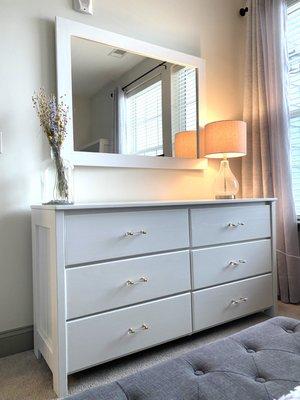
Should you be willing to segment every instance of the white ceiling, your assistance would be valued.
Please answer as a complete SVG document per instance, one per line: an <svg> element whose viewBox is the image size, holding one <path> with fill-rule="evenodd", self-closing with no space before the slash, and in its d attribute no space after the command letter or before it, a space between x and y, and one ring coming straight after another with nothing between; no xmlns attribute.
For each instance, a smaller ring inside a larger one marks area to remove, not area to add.
<svg viewBox="0 0 300 400"><path fill-rule="evenodd" d="M104 86L110 82L115 80L144 60L145 60L145 57L127 52L122 58L118 58L108 55L114 48L110 46L96 42L76 37L72 37L71 45L73 93L75 95L87 96L89 97L95 94Z"/></svg>

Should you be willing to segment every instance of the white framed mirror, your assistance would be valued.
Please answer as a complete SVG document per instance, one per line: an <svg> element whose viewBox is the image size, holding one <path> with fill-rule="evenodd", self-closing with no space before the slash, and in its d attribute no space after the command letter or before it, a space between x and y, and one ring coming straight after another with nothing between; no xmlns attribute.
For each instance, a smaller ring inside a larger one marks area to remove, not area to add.
<svg viewBox="0 0 300 400"><path fill-rule="evenodd" d="M204 169L208 163L199 157L201 128L205 121L205 63L203 59L141 41L94 27L57 17L56 28L57 93L69 107L70 117L63 155L75 165L138 168L195 169Z"/></svg>

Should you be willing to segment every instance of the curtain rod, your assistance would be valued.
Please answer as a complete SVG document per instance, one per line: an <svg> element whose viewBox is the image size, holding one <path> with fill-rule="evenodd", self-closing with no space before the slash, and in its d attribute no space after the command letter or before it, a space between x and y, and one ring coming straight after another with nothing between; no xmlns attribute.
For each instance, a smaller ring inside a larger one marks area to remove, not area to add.
<svg viewBox="0 0 300 400"><path fill-rule="evenodd" d="M139 77L135 79L123 87L122 88L123 91L129 86L131 85L137 81L153 71L158 68L162 66L165 66L166 69L166 62L163 62L159 64L143 74Z"/></svg>

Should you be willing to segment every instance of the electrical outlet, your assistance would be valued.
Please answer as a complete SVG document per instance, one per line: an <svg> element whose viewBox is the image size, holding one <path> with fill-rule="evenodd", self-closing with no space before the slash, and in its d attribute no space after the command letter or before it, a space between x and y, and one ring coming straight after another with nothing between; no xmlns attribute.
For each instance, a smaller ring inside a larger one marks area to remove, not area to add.
<svg viewBox="0 0 300 400"><path fill-rule="evenodd" d="M92 0L73 0L74 9L79 12L86 14L94 15L93 14L93 5Z"/></svg>

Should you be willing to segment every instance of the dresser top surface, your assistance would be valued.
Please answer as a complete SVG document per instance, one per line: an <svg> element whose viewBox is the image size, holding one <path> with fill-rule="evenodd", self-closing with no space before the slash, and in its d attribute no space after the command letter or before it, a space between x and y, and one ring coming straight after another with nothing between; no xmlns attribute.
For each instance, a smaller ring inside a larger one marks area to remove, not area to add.
<svg viewBox="0 0 300 400"><path fill-rule="evenodd" d="M273 202L277 200L274 198L242 198L244 199L222 200L209 199L193 200L165 200L139 201L117 202L110 202L88 203L75 203L71 205L32 205L31 208L34 209L61 210L66 211L71 210L92 209L125 208L148 207L180 206L214 205L239 204L248 203L269 202Z"/></svg>

